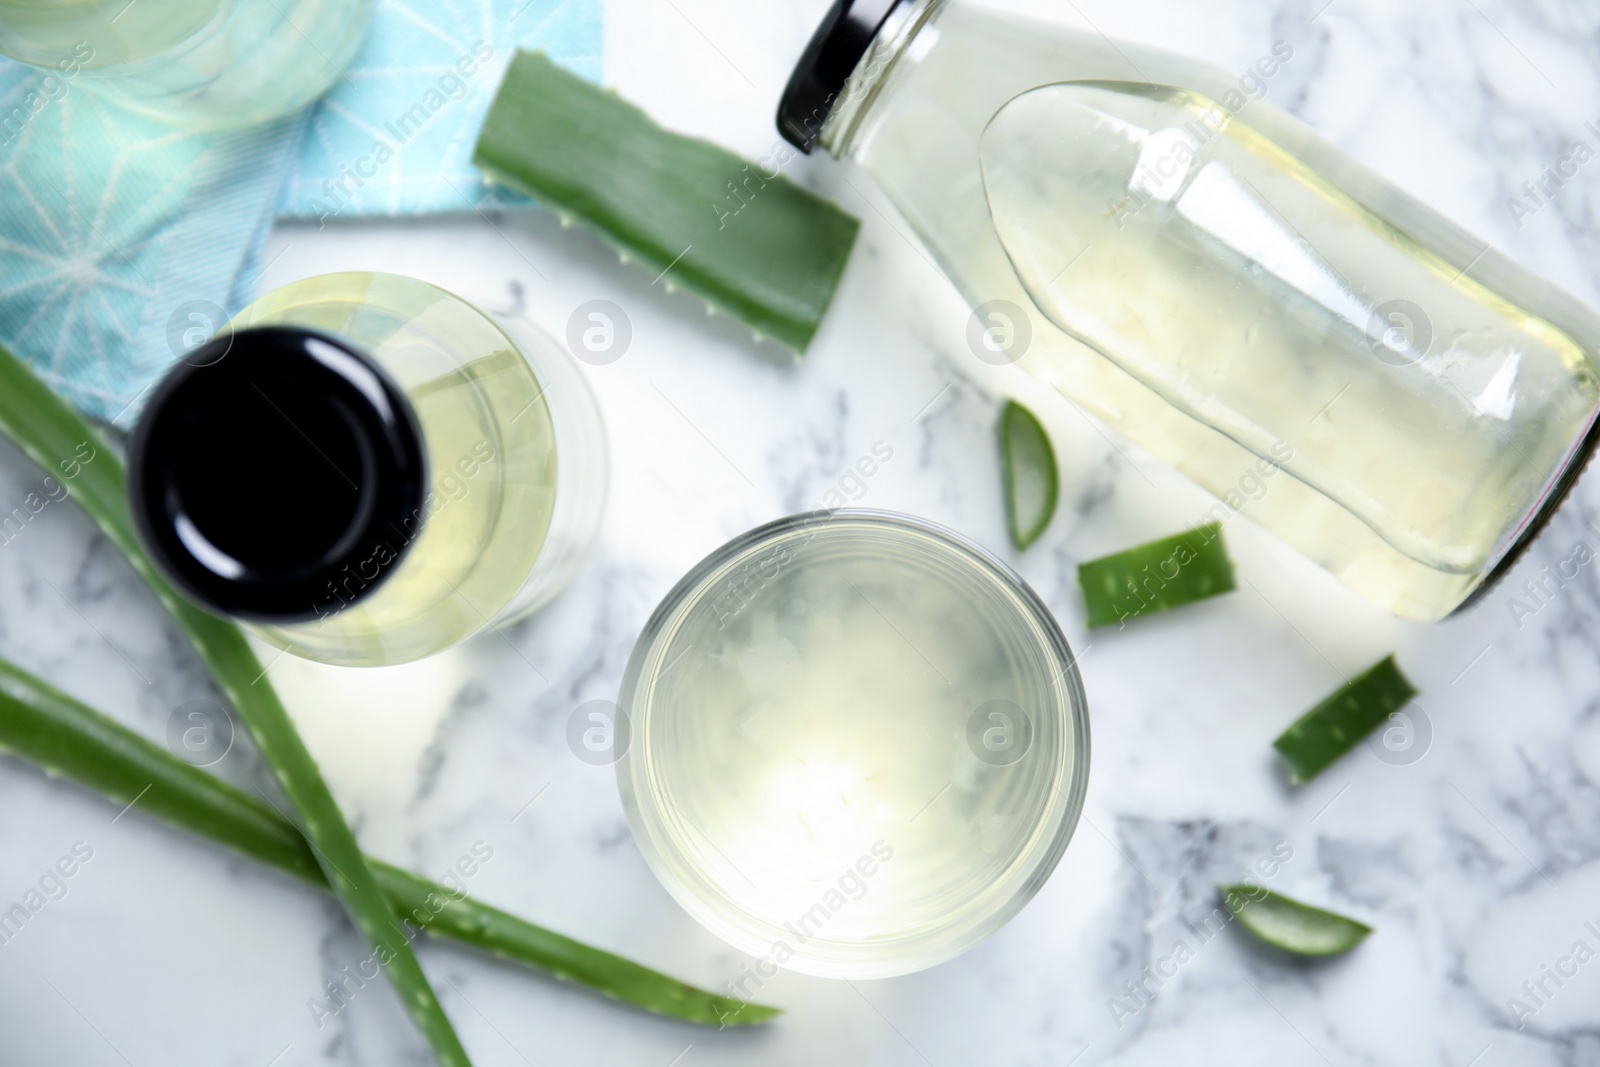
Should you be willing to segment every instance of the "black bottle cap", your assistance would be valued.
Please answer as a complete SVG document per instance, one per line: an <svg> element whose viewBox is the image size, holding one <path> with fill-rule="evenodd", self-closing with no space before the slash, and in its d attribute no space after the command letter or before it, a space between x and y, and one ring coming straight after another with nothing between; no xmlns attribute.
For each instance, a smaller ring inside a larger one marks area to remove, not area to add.
<svg viewBox="0 0 1600 1067"><path fill-rule="evenodd" d="M779 133L803 152L810 153L839 94L886 20L902 0L837 0L822 21L796 65L781 99L777 119Z"/></svg>
<svg viewBox="0 0 1600 1067"><path fill-rule="evenodd" d="M389 576L419 530L426 484L426 457L421 430L406 396L370 358L333 338L301 329L267 326L219 336L191 353L159 385L129 440L128 497L135 528L148 554L173 585L212 611L255 621L279 623L321 618L370 593Z"/></svg>

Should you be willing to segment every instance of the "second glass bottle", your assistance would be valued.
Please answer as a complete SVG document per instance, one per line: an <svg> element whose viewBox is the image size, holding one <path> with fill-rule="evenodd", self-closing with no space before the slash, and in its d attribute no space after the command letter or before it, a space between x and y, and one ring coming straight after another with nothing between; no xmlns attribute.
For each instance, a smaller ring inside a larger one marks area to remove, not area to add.
<svg viewBox="0 0 1600 1067"><path fill-rule="evenodd" d="M210 610L241 619L262 639L305 658L349 666L383 666L428 656L488 627L523 616L552 598L576 570L598 527L608 475L604 430L587 383L569 355L525 320L493 316L436 286L392 274L344 273L306 279L273 291L246 308L223 333L193 352L160 384L135 429L129 448L129 504L146 550L174 585Z"/></svg>
<svg viewBox="0 0 1600 1067"><path fill-rule="evenodd" d="M876 178L976 310L967 337L980 358L1028 370L1221 498L1203 521L1244 512L1378 605L1410 619L1435 620L1458 608L1506 571L1561 500L1595 447L1600 396L1600 318L1260 99L1294 50L1280 41L1239 76L1151 49L1001 15L964 0L838 0L797 66L778 115L781 132L798 145L856 161Z"/></svg>

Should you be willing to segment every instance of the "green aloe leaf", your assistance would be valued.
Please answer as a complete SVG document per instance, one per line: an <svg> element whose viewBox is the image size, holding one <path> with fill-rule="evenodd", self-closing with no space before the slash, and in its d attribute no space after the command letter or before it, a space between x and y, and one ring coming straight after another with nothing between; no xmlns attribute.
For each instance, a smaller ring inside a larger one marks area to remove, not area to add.
<svg viewBox="0 0 1600 1067"><path fill-rule="evenodd" d="M1246 929L1266 943L1298 955L1323 957L1335 955L1351 950L1372 932L1372 928L1353 919L1299 902L1259 886L1234 885L1219 887L1224 904Z"/></svg>
<svg viewBox="0 0 1600 1067"><path fill-rule="evenodd" d="M126 501L122 465L88 425L12 354L0 346L0 429L39 466L53 474L73 462L83 444L97 452L65 486L170 612L237 711L296 814L298 826L314 850L318 866L400 996L402 1004L440 1062L449 1067L469 1062L378 882L314 762L239 626L201 611L174 591L152 566L135 537Z"/></svg>
<svg viewBox="0 0 1600 1067"><path fill-rule="evenodd" d="M311 846L294 825L263 802L177 758L132 731L7 662L0 659L0 749L95 790L114 802L197 834L326 891L330 887ZM644 1009L702 1025L739 1026L760 1024L779 1014L777 1009L718 996L523 920L397 868L372 859L367 860L396 914L434 936L445 936L516 963L527 965Z"/></svg>
<svg viewBox="0 0 1600 1067"><path fill-rule="evenodd" d="M1008 401L1002 410L998 426L1000 441L1003 487L1008 528L1013 543L1018 550L1024 550L1037 540L1048 526L1057 505L1059 492L1058 471L1051 443L1042 426L1034 415L1015 401Z"/></svg>
<svg viewBox="0 0 1600 1067"><path fill-rule="evenodd" d="M480 133L473 161L490 178L591 229L667 284L680 286L796 352L805 351L845 268L859 221L777 173L783 160L753 165L716 145L664 131L637 107L554 64L542 54L519 52L512 60Z"/></svg>
<svg viewBox="0 0 1600 1067"><path fill-rule="evenodd" d="M1289 767L1291 783L1305 783L1337 760L1415 696L1419 692L1402 673L1391 654L1342 686L1306 713L1275 740L1274 746Z"/></svg>
<svg viewBox="0 0 1600 1067"><path fill-rule="evenodd" d="M1236 589L1233 566L1225 550L1220 523L1213 523L1079 565L1078 576L1087 607L1087 627L1094 628L1164 611Z"/></svg>

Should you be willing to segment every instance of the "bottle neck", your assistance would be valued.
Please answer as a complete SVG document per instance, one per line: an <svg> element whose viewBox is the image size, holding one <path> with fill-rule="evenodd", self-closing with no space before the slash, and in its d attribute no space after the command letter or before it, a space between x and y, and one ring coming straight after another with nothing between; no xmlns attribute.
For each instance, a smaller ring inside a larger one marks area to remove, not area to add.
<svg viewBox="0 0 1600 1067"><path fill-rule="evenodd" d="M840 160L849 158L853 152L856 136L869 112L889 83L896 66L918 36L949 0L907 0L897 6L887 18L842 88L830 105L817 142L829 154Z"/></svg>
<svg viewBox="0 0 1600 1067"><path fill-rule="evenodd" d="M128 492L133 523L149 555L171 583L211 611L255 621L282 622L322 617L385 580L405 551L404 528L421 517L427 461L420 426L406 396L369 357L328 334L277 326L225 331L192 354L161 382L129 441ZM340 592L352 569L360 574L357 594Z"/></svg>

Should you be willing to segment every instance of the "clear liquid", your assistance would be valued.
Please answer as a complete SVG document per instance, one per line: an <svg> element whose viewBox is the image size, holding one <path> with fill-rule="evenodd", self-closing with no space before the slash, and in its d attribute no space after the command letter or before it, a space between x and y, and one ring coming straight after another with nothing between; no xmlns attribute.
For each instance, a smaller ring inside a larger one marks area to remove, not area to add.
<svg viewBox="0 0 1600 1067"><path fill-rule="evenodd" d="M1402 616L1435 620L1456 607L1503 554L1564 467L1600 405L1600 386L1587 355L1600 341L1600 320L1342 155L1263 102L1232 116L1212 102L1238 90L1232 78L1174 57L984 15L953 2L937 9L893 64L871 103L830 132L830 147L865 164L906 213L973 304L1006 299L1023 308L1034 333L1021 365L1221 497L1261 460L1287 472L1246 513L1378 604ZM1127 55L1141 73L1194 91L1135 83Z"/></svg>
<svg viewBox="0 0 1600 1067"><path fill-rule="evenodd" d="M1244 124L1223 119L1214 133L1203 122L1221 107L1194 94L1136 86L1056 85L1018 96L993 118L980 143L985 186L1002 244L1035 305L1056 328L1097 348L1179 410L1265 457L1279 441L1295 443L1295 476L1344 507L1392 547L1432 570L1471 575L1487 566L1507 529L1536 503L1593 414L1600 391L1586 357L1569 338L1483 289L1379 221ZM1421 307L1428 316L1406 330L1379 310L1390 300ZM1164 177L1145 165L1179 149L1185 160Z"/></svg>
<svg viewBox="0 0 1600 1067"><path fill-rule="evenodd" d="M368 354L389 373L407 396L419 420L427 447L429 487L422 514L394 533L393 548L407 548L392 567L371 567L381 578L369 592L359 571L340 587L351 602L321 619L291 625L251 627L267 641L301 656L344 665L368 666L405 662L436 652L482 629L512 605L540 557L556 505L557 469L554 428L544 389L515 343L487 315L454 295L422 282L393 275L351 272L314 277L273 291L240 313L231 326L292 325L325 332Z"/></svg>
<svg viewBox="0 0 1600 1067"><path fill-rule="evenodd" d="M699 887L684 903L714 929L761 957L780 940L795 957L772 961L813 974L895 974L947 958L994 928L1027 898L1011 899L1035 876L1040 850L1047 851L1076 760L1064 664L1054 659L1017 593L920 534L841 520L766 546L757 554L732 561L649 653L661 674L624 698L640 727L632 786L651 793L655 813L634 824L667 858L669 889L678 878ZM981 759L971 739L991 730L1000 758ZM1011 707L1026 709L1027 727L1004 718ZM1003 716L993 721L979 710L996 700ZM993 923L976 930L974 916L991 916Z"/></svg>
<svg viewBox="0 0 1600 1067"><path fill-rule="evenodd" d="M75 84L112 97L126 107L192 128L246 127L296 110L323 94L358 50L370 19L371 0L140 0L0 0L0 53L70 78Z"/></svg>

